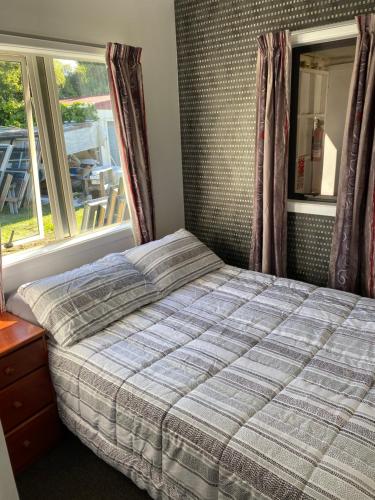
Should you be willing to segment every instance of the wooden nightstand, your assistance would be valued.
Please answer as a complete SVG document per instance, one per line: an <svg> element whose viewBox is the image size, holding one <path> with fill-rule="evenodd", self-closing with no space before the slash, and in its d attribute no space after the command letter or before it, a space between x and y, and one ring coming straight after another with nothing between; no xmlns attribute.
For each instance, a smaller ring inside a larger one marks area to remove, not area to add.
<svg viewBox="0 0 375 500"><path fill-rule="evenodd" d="M2 313L0 317L0 414L12 466L15 473L25 468L43 454L59 440L61 431L60 421L58 417L54 393L49 374L47 360L47 348L44 330L9 313Z"/></svg>

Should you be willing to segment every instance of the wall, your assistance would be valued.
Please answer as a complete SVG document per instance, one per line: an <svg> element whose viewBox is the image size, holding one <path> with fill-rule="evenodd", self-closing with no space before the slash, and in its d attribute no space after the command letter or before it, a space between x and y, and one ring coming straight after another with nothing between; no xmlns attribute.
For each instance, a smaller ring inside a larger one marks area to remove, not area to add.
<svg viewBox="0 0 375 500"><path fill-rule="evenodd" d="M16 487L12 471L3 431L2 426L0 421L0 500L18 500L19 498Z"/></svg>
<svg viewBox="0 0 375 500"><path fill-rule="evenodd" d="M25 252L22 260L17 259L17 254L6 256L3 260L3 285L6 296L16 291L21 284L45 277L53 274L57 274L73 268L98 259L110 253L125 251L135 245L131 228L125 225L111 230L104 230L99 233L80 236L75 238L39 249L35 249Z"/></svg>
<svg viewBox="0 0 375 500"><path fill-rule="evenodd" d="M326 112L325 135L325 142L323 172L327 163L329 166L329 171L331 171L331 165L336 164L336 176L334 182L335 192L337 192L341 156L337 153L342 150L343 132L343 125L346 119L346 109L348 100L351 77L353 69L353 63L331 65L328 70L329 74Z"/></svg>
<svg viewBox="0 0 375 500"><path fill-rule="evenodd" d="M260 33L287 28L295 30L352 19L356 14L375 10L374 2L365 0L288 0L280 2L263 0L175 0L179 77L184 189L185 201L186 226L230 263L247 267L251 234L252 202L254 167L256 38ZM288 274L292 277L324 285L326 281L333 224L332 217L288 214Z"/></svg>
<svg viewBox="0 0 375 500"><path fill-rule="evenodd" d="M166 234L184 225L178 97L176 48L173 0L92 0L88 1L66 0L13 0L9 2L1 1L0 32L8 32L58 38L89 43L104 44L110 40L143 47L142 59L146 108L156 214L156 229L159 236Z"/></svg>
<svg viewBox="0 0 375 500"><path fill-rule="evenodd" d="M87 43L104 44L110 40L143 47L142 60L145 97L156 221L156 232L159 237L184 226L184 219L179 112L175 24L173 0L92 0L88 1L66 0L13 0L9 2L1 2L0 31L4 33L25 34ZM121 251L133 243L128 231L93 240L80 247L75 244L68 250L58 251L48 254L41 252L20 263L4 263L5 292L12 292L20 283L75 267L110 252Z"/></svg>

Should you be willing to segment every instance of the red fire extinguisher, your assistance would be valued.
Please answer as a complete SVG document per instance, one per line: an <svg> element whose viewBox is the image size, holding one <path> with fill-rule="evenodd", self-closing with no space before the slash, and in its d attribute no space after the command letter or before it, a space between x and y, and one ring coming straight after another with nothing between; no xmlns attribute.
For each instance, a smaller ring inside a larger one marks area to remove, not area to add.
<svg viewBox="0 0 375 500"><path fill-rule="evenodd" d="M314 161L320 161L322 157L323 134L323 129L318 118L314 117L314 122L312 140L311 155L311 159L314 163Z"/></svg>

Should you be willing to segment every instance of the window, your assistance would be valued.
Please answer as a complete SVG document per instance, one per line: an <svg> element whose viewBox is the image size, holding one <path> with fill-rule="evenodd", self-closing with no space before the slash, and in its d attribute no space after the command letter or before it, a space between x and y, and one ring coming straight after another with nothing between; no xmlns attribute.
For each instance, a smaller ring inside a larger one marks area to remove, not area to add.
<svg viewBox="0 0 375 500"><path fill-rule="evenodd" d="M2 240L5 245L5 251L13 245L49 238L54 232L53 223L50 217L50 213L44 208L42 203L46 194L44 188L45 175L38 137L34 127L35 120L31 105L29 85L27 79L25 61L21 58L1 57L0 62L0 217Z"/></svg>
<svg viewBox="0 0 375 500"><path fill-rule="evenodd" d="M22 53L9 51L0 56L0 221L4 254L44 245L102 228L130 221L109 93L107 71L103 56L88 57L80 54L69 55L61 54Z"/></svg>
<svg viewBox="0 0 375 500"><path fill-rule="evenodd" d="M348 102L350 84L355 52L355 39L339 40L338 41L301 46L293 49L292 68L291 127L289 187L289 198L313 201L336 202L344 127Z"/></svg>

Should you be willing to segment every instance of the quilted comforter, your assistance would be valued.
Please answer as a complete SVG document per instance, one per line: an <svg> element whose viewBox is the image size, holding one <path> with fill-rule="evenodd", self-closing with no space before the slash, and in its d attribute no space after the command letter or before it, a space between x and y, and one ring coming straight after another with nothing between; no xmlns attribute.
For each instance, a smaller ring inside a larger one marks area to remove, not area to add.
<svg viewBox="0 0 375 500"><path fill-rule="evenodd" d="M226 266L179 289L168 296L125 317L108 328L66 349L50 344L49 352L51 371L57 395L60 414L65 424L102 458L124 473L156 499L374 499L375 492L375 300Z"/></svg>

